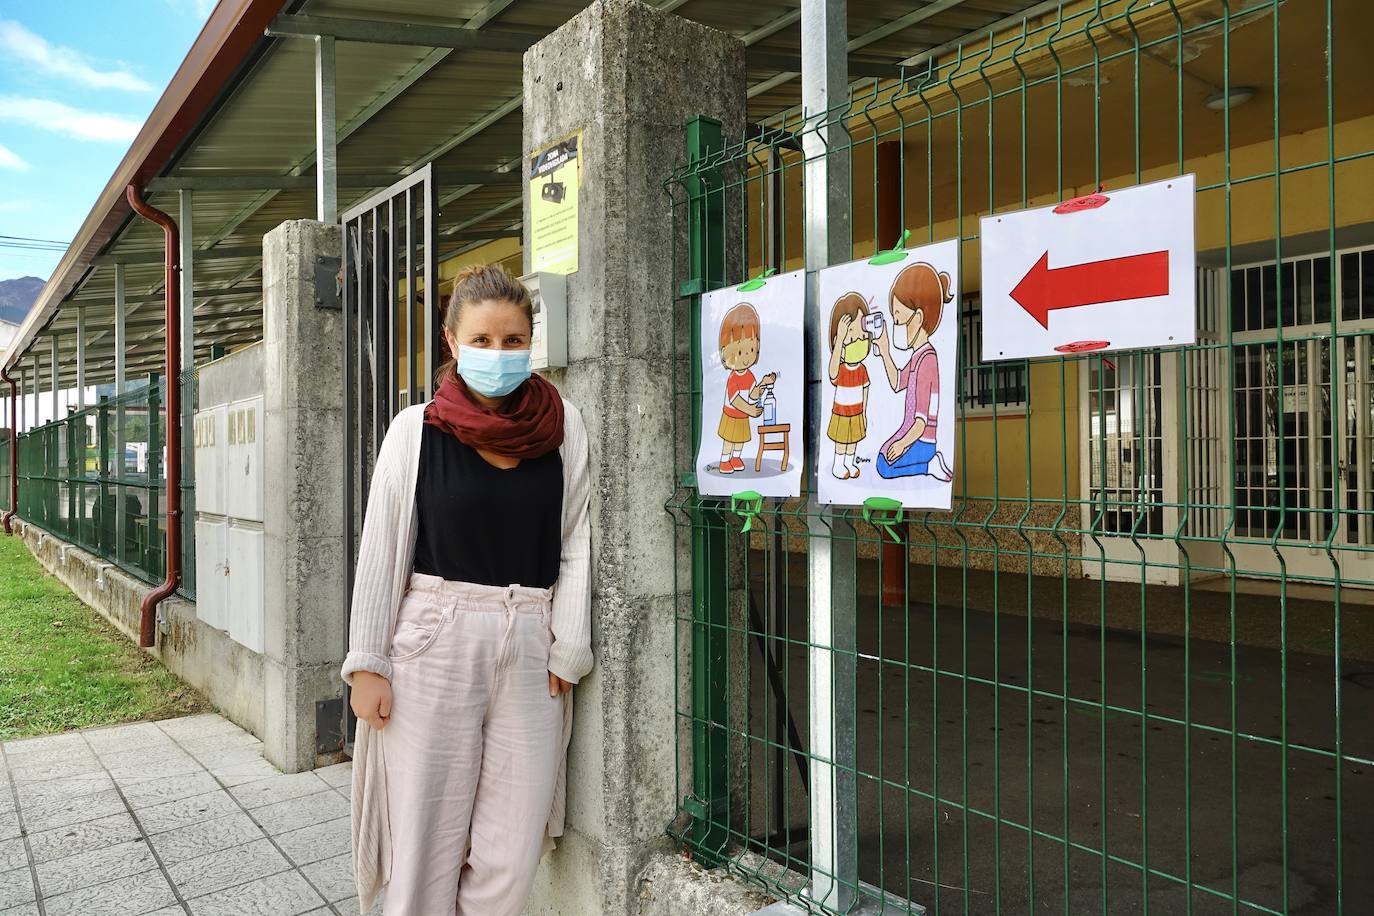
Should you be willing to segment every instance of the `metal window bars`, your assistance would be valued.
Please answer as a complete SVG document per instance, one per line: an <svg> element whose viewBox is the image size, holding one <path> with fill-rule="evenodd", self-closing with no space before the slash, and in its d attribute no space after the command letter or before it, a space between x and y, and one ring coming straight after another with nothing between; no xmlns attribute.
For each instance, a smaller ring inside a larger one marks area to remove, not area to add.
<svg viewBox="0 0 1374 916"><path fill-rule="evenodd" d="M1374 139L1364 107L1363 6L1340 0L1086 0L917 58L899 80L859 86L834 110L786 116L743 141L726 143L708 121L689 124L688 162L665 185L674 223L678 335L691 335L692 354L673 363L678 490L668 505L692 572L678 577L680 813L668 830L687 850L813 912L962 913L1361 913L1374 911L1370 810L1374 810L1374 544L1374 402L1368 250L1353 247L1374 221L1368 200L1351 192L1374 179ZM879 199L894 195L914 241L962 239L966 288L976 280L977 217L1193 171L1199 178L1199 341L1190 347L1031 361L1026 370L1031 411L998 409L972 423L961 391L954 512L919 514L906 525L899 601L883 600L885 535L852 510L816 511L802 501L768 502L746 535L725 502L696 495L692 470L700 400L699 294L771 267L802 267L806 136L826 126L844 139L818 154L848 159L855 258L892 245L879 231ZM858 605L849 632L816 636L808 621L808 557L822 540L854 549L853 572L828 598ZM810 735L816 695L835 697L827 741ZM890 183L877 179L884 144L896 144L902 166ZM817 777L845 796L816 808Z"/></svg>

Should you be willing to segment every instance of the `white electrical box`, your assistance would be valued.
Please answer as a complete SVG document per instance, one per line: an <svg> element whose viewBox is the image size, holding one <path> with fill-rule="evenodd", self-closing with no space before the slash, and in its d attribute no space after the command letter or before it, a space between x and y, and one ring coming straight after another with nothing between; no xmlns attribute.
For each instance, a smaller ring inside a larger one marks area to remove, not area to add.
<svg viewBox="0 0 1374 916"><path fill-rule="evenodd" d="M223 480L225 498L223 514L238 519L263 522L264 480L262 471L263 453L263 398L260 396L230 403L226 407L226 461Z"/></svg>
<svg viewBox="0 0 1374 916"><path fill-rule="evenodd" d="M531 344L531 367L535 370L566 367L568 356L566 277L561 274L542 272L524 276L520 279L530 292L533 304L533 330Z"/></svg>
<svg viewBox="0 0 1374 916"><path fill-rule="evenodd" d="M225 405L218 405L195 413L193 421L195 492L197 511L219 515L224 513L224 491L223 482L225 435Z"/></svg>
<svg viewBox="0 0 1374 916"><path fill-rule="evenodd" d="M264 535L262 530L231 525L228 529L228 560L227 629L232 638L254 652L262 653L264 649L265 624L264 565Z"/></svg>
<svg viewBox="0 0 1374 916"><path fill-rule="evenodd" d="M220 629L226 629L225 614L228 594L227 537L227 521L221 518L198 518L195 524L196 552L196 605L198 618L208 625ZM196 487L199 496L199 480Z"/></svg>

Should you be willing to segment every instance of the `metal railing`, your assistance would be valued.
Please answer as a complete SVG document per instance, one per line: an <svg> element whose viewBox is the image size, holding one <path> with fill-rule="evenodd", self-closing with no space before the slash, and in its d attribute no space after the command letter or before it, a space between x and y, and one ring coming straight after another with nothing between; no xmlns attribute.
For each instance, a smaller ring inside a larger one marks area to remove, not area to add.
<svg viewBox="0 0 1374 916"><path fill-rule="evenodd" d="M160 376L152 375L145 384L116 397L102 398L98 404L19 434L19 518L103 558L151 584L163 581L165 566L165 387ZM183 578L178 593L192 601L195 596L195 538L184 538ZM182 493L185 518L194 519L194 486L192 449L184 453ZM195 372L183 374L183 402L188 419L194 412L198 387ZM8 442L0 443L6 488L8 484Z"/></svg>
<svg viewBox="0 0 1374 916"><path fill-rule="evenodd" d="M754 138L733 143L709 120L689 124L688 162L668 183L675 239L677 339L691 337L692 355L673 362L677 493L669 504L692 574L678 580L678 657L692 665L677 702L680 811L668 830L686 849L816 913L1373 913L1374 801L1374 382L1374 250L1359 247L1374 212L1354 191L1374 179L1374 133L1347 95L1369 84L1361 49L1349 40L1366 14L1358 3L1087 0L920 59L898 80L859 86L834 110L788 116ZM829 126L846 139L819 154L848 161L854 257L869 257L897 241L880 202L894 197L911 243L960 238L966 266L978 250L978 217L1191 172L1198 176L1199 342L1188 347L1015 362L1026 404L967 396L976 372L960 372L954 511L909 515L895 563L859 510L819 508L813 498L767 502L747 535L726 501L696 495L693 474L701 411L700 294L775 269L803 267L808 140ZM807 568L822 541L842 560L821 577ZM817 585L834 615L815 616ZM899 169L883 169L894 144Z"/></svg>

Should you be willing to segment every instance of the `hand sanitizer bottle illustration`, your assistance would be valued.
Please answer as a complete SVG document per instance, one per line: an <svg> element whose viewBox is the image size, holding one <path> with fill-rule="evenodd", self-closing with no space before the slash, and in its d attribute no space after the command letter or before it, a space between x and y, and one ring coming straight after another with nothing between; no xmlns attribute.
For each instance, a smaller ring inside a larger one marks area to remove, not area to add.
<svg viewBox="0 0 1374 916"><path fill-rule="evenodd" d="M774 425L776 422L776 412L777 406L772 386L769 386L762 400L762 421L764 425Z"/></svg>

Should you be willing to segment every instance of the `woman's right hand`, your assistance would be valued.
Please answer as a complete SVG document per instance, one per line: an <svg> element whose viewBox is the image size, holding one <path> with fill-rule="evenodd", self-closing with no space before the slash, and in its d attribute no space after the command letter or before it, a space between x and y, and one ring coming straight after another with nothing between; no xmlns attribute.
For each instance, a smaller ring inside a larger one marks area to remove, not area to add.
<svg viewBox="0 0 1374 916"><path fill-rule="evenodd" d="M364 721L373 729L382 730L390 718L392 699L391 685L387 679L376 673L367 671L358 671L353 674L350 696L350 705L357 718Z"/></svg>

